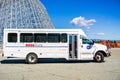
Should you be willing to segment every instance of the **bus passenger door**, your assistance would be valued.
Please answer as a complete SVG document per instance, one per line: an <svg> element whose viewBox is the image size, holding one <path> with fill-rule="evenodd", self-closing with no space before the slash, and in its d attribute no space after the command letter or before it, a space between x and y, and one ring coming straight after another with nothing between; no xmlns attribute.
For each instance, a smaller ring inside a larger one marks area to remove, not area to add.
<svg viewBox="0 0 120 80"><path fill-rule="evenodd" d="M73 34L69 35L69 59L74 60L78 58L78 39L77 35Z"/></svg>

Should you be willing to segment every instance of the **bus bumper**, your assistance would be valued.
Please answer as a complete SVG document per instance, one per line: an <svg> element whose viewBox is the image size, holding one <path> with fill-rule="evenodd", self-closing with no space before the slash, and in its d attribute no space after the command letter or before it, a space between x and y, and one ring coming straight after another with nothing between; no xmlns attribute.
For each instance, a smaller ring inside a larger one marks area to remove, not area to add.
<svg viewBox="0 0 120 80"><path fill-rule="evenodd" d="M110 57L111 56L111 52L107 52L109 53L106 53L106 57Z"/></svg>

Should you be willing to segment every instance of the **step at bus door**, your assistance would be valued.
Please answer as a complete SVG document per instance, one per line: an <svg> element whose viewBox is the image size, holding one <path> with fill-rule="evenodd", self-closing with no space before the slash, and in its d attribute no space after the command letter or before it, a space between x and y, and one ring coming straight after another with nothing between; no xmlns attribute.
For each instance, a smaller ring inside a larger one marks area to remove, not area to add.
<svg viewBox="0 0 120 80"><path fill-rule="evenodd" d="M71 35L69 35L69 59L73 59L73 60L78 58L78 50L77 52L78 45L78 41L77 37L78 39L77 35L73 34Z"/></svg>

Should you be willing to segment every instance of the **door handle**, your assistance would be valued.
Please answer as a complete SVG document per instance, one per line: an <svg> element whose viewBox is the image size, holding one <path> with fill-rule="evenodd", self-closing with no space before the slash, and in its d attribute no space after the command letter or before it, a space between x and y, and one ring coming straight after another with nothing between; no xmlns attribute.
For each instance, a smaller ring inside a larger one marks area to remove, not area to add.
<svg viewBox="0 0 120 80"><path fill-rule="evenodd" d="M81 45L81 48L83 48L83 45Z"/></svg>

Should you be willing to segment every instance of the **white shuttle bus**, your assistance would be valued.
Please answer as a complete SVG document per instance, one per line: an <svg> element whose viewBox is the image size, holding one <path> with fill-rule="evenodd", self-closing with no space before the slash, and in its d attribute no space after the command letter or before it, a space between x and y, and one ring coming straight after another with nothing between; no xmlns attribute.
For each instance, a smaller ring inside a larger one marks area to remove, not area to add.
<svg viewBox="0 0 120 80"><path fill-rule="evenodd" d="M4 29L3 47L3 55L4 57L19 58L25 58L26 62L31 64L36 63L38 60L38 58L64 58L67 60L94 60L97 62L102 62L104 61L104 57L107 57L111 55L107 46L102 45L94 43L93 41L88 39L84 32L80 29Z"/></svg>

